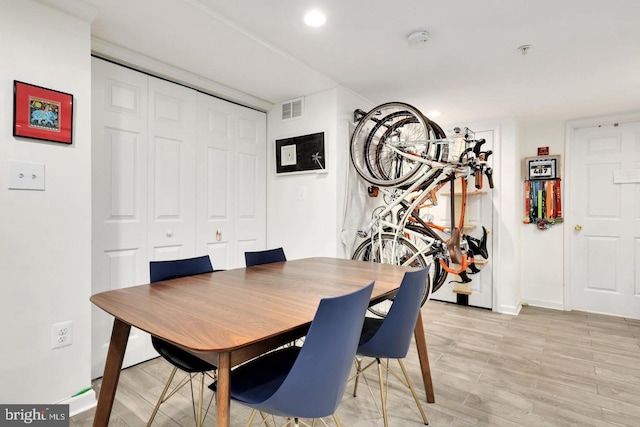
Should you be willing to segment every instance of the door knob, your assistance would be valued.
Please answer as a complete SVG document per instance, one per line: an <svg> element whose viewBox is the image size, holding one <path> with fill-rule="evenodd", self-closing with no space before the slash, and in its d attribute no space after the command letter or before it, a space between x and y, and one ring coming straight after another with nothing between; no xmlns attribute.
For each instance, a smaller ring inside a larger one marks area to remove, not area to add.
<svg viewBox="0 0 640 427"><path fill-rule="evenodd" d="M577 232L578 231L582 230L582 225L578 224L577 225L576 224L574 228Z"/></svg>

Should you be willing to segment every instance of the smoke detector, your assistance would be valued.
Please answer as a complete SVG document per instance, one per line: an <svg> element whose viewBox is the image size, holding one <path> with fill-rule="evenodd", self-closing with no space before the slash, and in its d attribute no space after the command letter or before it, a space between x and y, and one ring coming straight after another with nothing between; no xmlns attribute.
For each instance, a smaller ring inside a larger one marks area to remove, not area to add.
<svg viewBox="0 0 640 427"><path fill-rule="evenodd" d="M429 34L426 30L422 30L420 31L416 31L410 34L407 38L407 42L408 42L410 46L414 46L421 45L425 43L429 40Z"/></svg>

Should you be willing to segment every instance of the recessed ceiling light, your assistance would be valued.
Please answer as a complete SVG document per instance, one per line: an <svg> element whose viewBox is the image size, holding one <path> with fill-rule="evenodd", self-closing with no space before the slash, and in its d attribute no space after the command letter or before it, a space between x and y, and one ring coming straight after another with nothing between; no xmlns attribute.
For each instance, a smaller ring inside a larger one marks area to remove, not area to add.
<svg viewBox="0 0 640 427"><path fill-rule="evenodd" d="M304 21L308 26L317 27L324 25L326 21L326 17L324 13L318 10L312 10L308 12L304 17Z"/></svg>
<svg viewBox="0 0 640 427"><path fill-rule="evenodd" d="M434 119L440 116L442 112L438 111L435 110L428 113L427 112L427 117L430 119Z"/></svg>

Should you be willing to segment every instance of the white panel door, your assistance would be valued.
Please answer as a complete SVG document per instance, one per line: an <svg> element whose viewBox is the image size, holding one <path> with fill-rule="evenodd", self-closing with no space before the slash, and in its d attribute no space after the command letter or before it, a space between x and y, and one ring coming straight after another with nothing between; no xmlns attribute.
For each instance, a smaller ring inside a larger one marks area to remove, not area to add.
<svg viewBox="0 0 640 427"><path fill-rule="evenodd" d="M256 111L238 108L236 127L237 131L237 153L236 164L237 196L235 206L235 216L238 266L245 266L244 252L266 249L266 115Z"/></svg>
<svg viewBox="0 0 640 427"><path fill-rule="evenodd" d="M147 247L147 76L122 67L94 58L92 62L92 230L92 294L148 282ZM113 322L113 317L94 306L92 310L92 378L102 376ZM148 335L133 327L131 332L124 363L127 367L155 355Z"/></svg>
<svg viewBox="0 0 640 427"><path fill-rule="evenodd" d="M93 244L92 293L141 284L149 283L149 261L185 258L209 253L216 269L244 266L244 250L265 249L266 231L266 115L99 59L92 59L93 74L92 113ZM94 307L92 314L92 376L102 376L113 320L111 316ZM124 363L128 367L157 356L146 333L132 328Z"/></svg>
<svg viewBox="0 0 640 427"><path fill-rule="evenodd" d="M573 309L640 318L640 123L623 124L575 129L572 144L572 187L569 191L573 192L572 216L576 223L566 225L573 228L571 235L572 258L571 283Z"/></svg>
<svg viewBox="0 0 640 427"><path fill-rule="evenodd" d="M226 269L244 266L244 251L264 249L266 220L266 178L265 174L266 118L265 114L229 103L203 94L198 94L197 203L196 249L198 253L209 253L215 269Z"/></svg>
<svg viewBox="0 0 640 427"><path fill-rule="evenodd" d="M195 252L196 158L196 91L157 78L149 77L148 139L149 143L148 153L149 157L148 182L149 207L148 214L150 260L164 260L193 257Z"/></svg>
<svg viewBox="0 0 640 427"><path fill-rule="evenodd" d="M492 192L500 189L491 190L485 177L482 190L479 194L468 196L467 201L467 208L465 216L468 220L468 228L465 233L477 238L482 237L482 225L489 231L487 246L489 254L489 260L485 260L477 256L480 273L468 275L472 280L470 284L471 293L468 297L468 304L475 307L492 308L493 296L493 274L491 260L493 254L491 229L493 225L493 201ZM442 301L457 302L457 296L453 291L455 282L460 280L457 276L449 274L445 283L438 291L433 294L431 298ZM433 209L433 214L437 223L450 223L449 198L443 194L449 191L449 187L445 186L439 195L439 206ZM482 151L492 150L494 138L494 130L477 131L475 135L476 139L485 139L486 143L482 145ZM473 176L468 183L468 193L475 192ZM492 164L493 156L489 156L488 164Z"/></svg>

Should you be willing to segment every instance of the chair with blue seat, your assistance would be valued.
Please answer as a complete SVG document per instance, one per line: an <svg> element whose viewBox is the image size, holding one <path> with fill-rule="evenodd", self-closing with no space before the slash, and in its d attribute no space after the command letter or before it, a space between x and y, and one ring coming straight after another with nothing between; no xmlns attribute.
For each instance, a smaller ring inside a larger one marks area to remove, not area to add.
<svg viewBox="0 0 640 427"><path fill-rule="evenodd" d="M405 358L408 352L421 305L422 297L427 286L428 268L424 269L408 272L404 276L396 296L388 313L384 319L367 317L364 322L362 333L357 351L356 364L356 378L353 394L355 398L359 379L367 368L377 362L384 426L388 427L388 417L385 386L389 386L383 381L383 364L381 359L397 359L404 376L404 385L409 387L425 425L429 424L428 420L420 403L415 390L401 359ZM362 367L362 357L370 357L375 359L366 366ZM387 362L385 366L387 370L387 379L389 371L402 381L400 376L391 371Z"/></svg>
<svg viewBox="0 0 640 427"><path fill-rule="evenodd" d="M340 296L321 299L304 343L303 347L285 347L263 355L238 367L231 372L230 387L230 396L232 400L261 412L293 419L295 427L299 425L298 418L322 418L332 415L337 425L341 425L335 412L342 399L362 329L365 314L374 284L372 283L352 293ZM253 421L254 411L247 425ZM209 387L215 390L216 382Z"/></svg>
<svg viewBox="0 0 640 427"><path fill-rule="evenodd" d="M261 251L245 252L246 267L250 267L252 266L272 263L279 262L283 262L287 260L284 251L282 247L278 248Z"/></svg>
<svg viewBox="0 0 640 427"><path fill-rule="evenodd" d="M202 413L205 375L215 379L216 366L204 361L174 345L157 337L151 336L152 344L156 351L166 360L173 365L173 369L149 420L147 426L151 425L161 405L189 382L192 392L192 404L197 427L203 425L204 417ZM209 255L199 257L166 261L150 261L150 279L151 283L199 274L214 272ZM187 373L186 377L167 395L169 388L178 369ZM200 376L200 381L197 414L196 411L192 381L195 376ZM210 372L214 372L213 376Z"/></svg>

